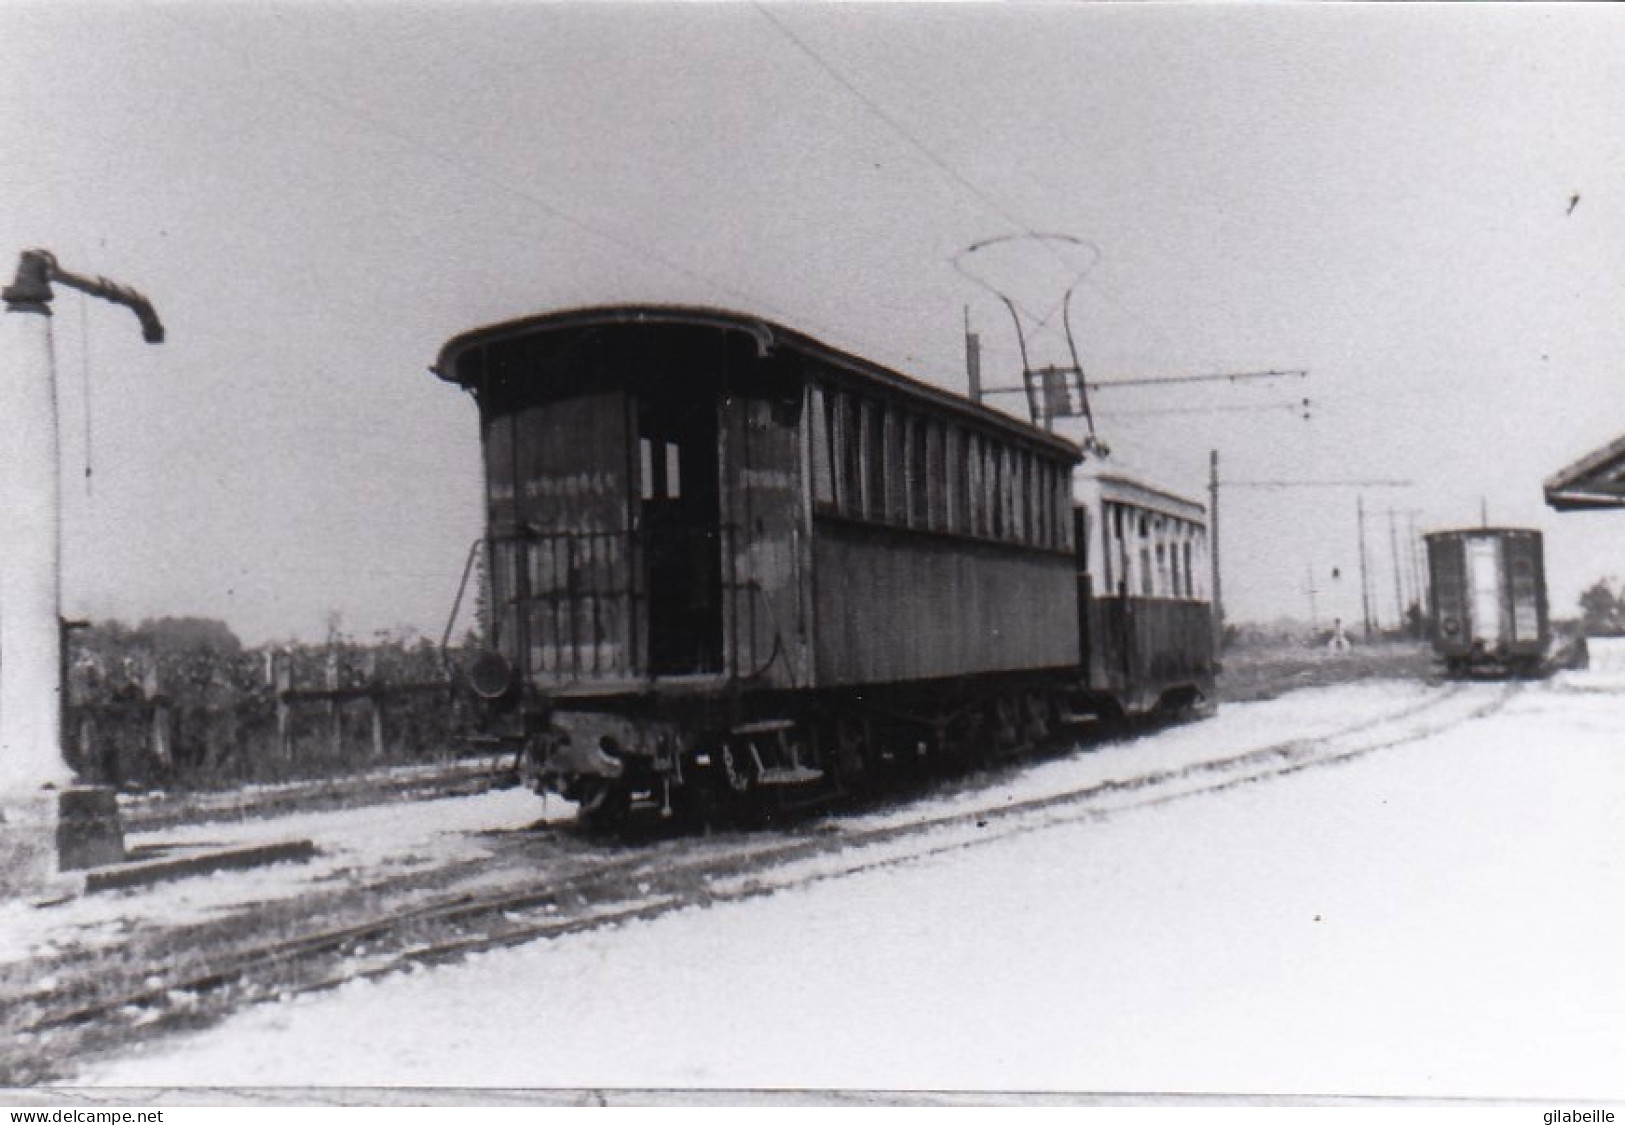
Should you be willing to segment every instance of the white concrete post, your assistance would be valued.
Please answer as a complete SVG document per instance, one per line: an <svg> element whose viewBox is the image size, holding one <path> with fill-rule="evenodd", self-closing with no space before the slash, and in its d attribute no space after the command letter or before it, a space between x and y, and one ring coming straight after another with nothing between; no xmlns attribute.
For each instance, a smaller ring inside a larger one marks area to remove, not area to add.
<svg viewBox="0 0 1625 1125"><path fill-rule="evenodd" d="M125 854L115 793L108 787L76 787L62 749L63 682L60 604L60 473L56 389L50 314L53 280L129 308L138 316L147 342L162 342L164 331L148 299L105 278L85 277L61 269L49 251L28 250L21 253L14 281L0 292L0 513L0 893L32 893L60 873L123 860Z"/></svg>
<svg viewBox="0 0 1625 1125"><path fill-rule="evenodd" d="M0 696L0 791L19 795L73 782L61 745L60 515L57 410L49 310L43 306L10 308L0 314L0 508Z"/></svg>

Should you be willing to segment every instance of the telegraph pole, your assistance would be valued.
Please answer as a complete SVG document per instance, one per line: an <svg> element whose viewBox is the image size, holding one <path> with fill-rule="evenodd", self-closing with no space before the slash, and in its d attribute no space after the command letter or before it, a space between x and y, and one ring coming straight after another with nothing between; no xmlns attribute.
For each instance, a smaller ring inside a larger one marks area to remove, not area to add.
<svg viewBox="0 0 1625 1125"><path fill-rule="evenodd" d="M1309 604L1312 634L1318 633L1318 617L1316 599L1317 590L1314 583L1313 564L1309 562L1306 566L1306 588Z"/></svg>
<svg viewBox="0 0 1625 1125"><path fill-rule="evenodd" d="M1363 503L1363 496L1357 496L1357 513L1359 554L1364 640L1370 641L1373 628L1373 618L1367 569L1367 557Z"/></svg>
<svg viewBox="0 0 1625 1125"><path fill-rule="evenodd" d="M1297 480L1270 479L1256 480L1225 481L1225 488L1283 489L1288 488L1382 488L1411 486L1414 482L1402 479L1341 479ZM1367 577L1363 497L1357 497L1357 511L1359 522L1360 566L1365 633L1368 640L1372 629L1370 590ZM1217 527L1218 493L1217 451L1212 451L1211 458L1210 490L1212 498L1213 524ZM1217 550L1213 551L1215 572L1215 603L1217 606Z"/></svg>
<svg viewBox="0 0 1625 1125"><path fill-rule="evenodd" d="M1389 508L1389 525L1397 610L1399 627L1403 630L1406 623L1406 603L1404 598L1397 530L1394 510Z"/></svg>
<svg viewBox="0 0 1625 1125"><path fill-rule="evenodd" d="M1224 622L1220 574L1219 452L1214 448L1210 453L1210 468L1209 545L1212 604L1213 656L1216 661L1221 654Z"/></svg>
<svg viewBox="0 0 1625 1125"><path fill-rule="evenodd" d="M974 403L981 404L984 396L981 380L981 356L979 335L971 331L968 305L964 308L965 326L965 339L968 397Z"/></svg>

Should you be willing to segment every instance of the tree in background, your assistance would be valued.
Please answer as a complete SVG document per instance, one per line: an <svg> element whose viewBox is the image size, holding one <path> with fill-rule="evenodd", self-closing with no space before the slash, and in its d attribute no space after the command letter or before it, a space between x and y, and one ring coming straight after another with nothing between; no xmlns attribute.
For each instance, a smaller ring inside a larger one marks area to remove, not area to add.
<svg viewBox="0 0 1625 1125"><path fill-rule="evenodd" d="M1617 589L1606 579L1601 579L1580 595L1579 602L1582 613L1582 628L1587 635L1616 636L1625 635L1625 587Z"/></svg>

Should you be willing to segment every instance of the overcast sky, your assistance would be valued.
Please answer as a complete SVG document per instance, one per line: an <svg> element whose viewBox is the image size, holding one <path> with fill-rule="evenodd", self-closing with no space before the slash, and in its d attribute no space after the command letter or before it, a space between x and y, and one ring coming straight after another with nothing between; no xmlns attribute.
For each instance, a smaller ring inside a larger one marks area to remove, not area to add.
<svg viewBox="0 0 1625 1125"><path fill-rule="evenodd" d="M1544 529L1554 609L1572 614L1579 591L1603 575L1625 576L1625 513L1557 516L1542 504L1542 479L1625 431L1625 14L1614 7L757 5L12 3L0 6L0 255L43 245L71 269L107 275L150 295L171 332L165 345L145 346L128 312L59 290L54 321L66 463L66 612L76 616L218 615L248 640L321 636L333 612L353 635L408 625L438 637L482 514L473 402L425 370L446 337L493 320L599 301L701 302L758 313L954 390L964 389L964 317L984 336L988 383L1014 384L1020 368L1006 311L950 265L971 242L1024 231L1065 232L1099 248L1073 309L1083 366L1100 380L1307 367L1307 380L1101 390L1094 401L1115 460L1206 500L1208 450L1221 454L1225 592L1232 618L1308 617L1313 579L1317 615L1360 619L1356 498L1364 497L1371 582L1380 616L1394 618L1391 524L1399 533L1490 521ZM1037 251L979 263L1027 309L1048 310L1064 285L1055 256ZM1242 487L1242 482L1414 481L1406 488ZM1037 333L1036 362L1065 358L1055 334Z"/></svg>

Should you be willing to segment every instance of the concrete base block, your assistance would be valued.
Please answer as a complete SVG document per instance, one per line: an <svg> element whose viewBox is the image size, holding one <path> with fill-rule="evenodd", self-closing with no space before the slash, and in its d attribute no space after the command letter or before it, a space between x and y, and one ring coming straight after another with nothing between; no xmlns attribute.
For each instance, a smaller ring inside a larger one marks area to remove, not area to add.
<svg viewBox="0 0 1625 1125"><path fill-rule="evenodd" d="M44 789L24 794L0 793L0 896L11 898L32 896L48 888L59 874L57 835L60 806L60 791Z"/></svg>
<svg viewBox="0 0 1625 1125"><path fill-rule="evenodd" d="M60 791L59 813L56 836L59 868L62 872L123 862L125 849L115 790L108 787L78 786Z"/></svg>
<svg viewBox="0 0 1625 1125"><path fill-rule="evenodd" d="M115 791L105 787L70 787L62 790L47 788L25 793L0 793L0 897L14 898L56 894L64 884L63 873L121 862L126 857Z"/></svg>

